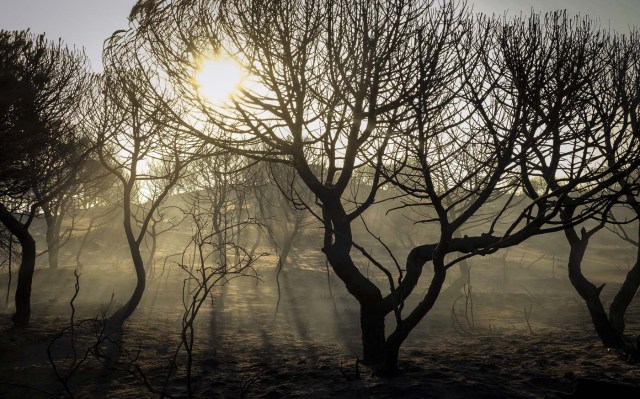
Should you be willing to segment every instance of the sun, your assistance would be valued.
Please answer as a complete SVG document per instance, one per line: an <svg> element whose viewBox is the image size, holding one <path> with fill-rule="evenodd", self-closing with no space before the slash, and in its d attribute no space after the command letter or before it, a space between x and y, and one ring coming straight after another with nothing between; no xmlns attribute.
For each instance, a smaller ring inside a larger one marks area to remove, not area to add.
<svg viewBox="0 0 640 399"><path fill-rule="evenodd" d="M195 85L200 95L209 102L216 103L223 102L230 97L239 88L242 83L244 76L242 68L230 58L219 56L220 57L205 58L197 65L195 73Z"/></svg>

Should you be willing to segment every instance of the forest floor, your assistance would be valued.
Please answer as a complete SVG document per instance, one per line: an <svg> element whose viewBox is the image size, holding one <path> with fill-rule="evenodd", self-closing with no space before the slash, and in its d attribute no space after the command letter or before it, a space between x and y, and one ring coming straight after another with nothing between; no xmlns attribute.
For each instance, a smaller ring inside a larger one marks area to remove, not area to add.
<svg viewBox="0 0 640 399"><path fill-rule="evenodd" d="M623 391L608 396L620 398L640 387L640 365L629 364L602 347L593 330L585 307L563 276L535 275L536 267L510 274L508 283L500 280L502 269L477 274L470 296L445 297L412 333L400 351L400 376L382 379L356 361L361 352L359 341L358 307L334 275L328 277L323 263L299 255L294 262L308 267L288 268L280 277L282 296L278 314L274 317L277 292L271 269L262 270L263 279L239 278L224 287L217 287L196 318L192 382L194 397L219 398L526 398L563 397L579 390L622 387ZM55 374L46 350L50 347L52 360L72 395L79 398L125 398L158 397L163 390L169 397L187 397L186 357L183 349L177 352L175 368L170 367L180 340L181 322L184 309L181 299L183 274L177 269L151 278L142 305L125 326L117 347L106 340L97 345L92 323L85 323L74 330L75 346L70 346L70 331L60 332L70 324L70 305L75 280L69 267L55 272L39 269L34 278L32 324L21 331L11 328L11 304L0 313L0 398L45 398L70 396ZM133 273L122 264L116 268L98 267L81 273L79 294L75 302L75 322L104 312L112 292L116 302L124 301L132 282L122 283L122 276ZM638 333L640 325L640 301L636 298L628 314L629 331ZM76 360L88 355L73 373L74 349ZM0 286L6 287L6 275L1 275Z"/></svg>

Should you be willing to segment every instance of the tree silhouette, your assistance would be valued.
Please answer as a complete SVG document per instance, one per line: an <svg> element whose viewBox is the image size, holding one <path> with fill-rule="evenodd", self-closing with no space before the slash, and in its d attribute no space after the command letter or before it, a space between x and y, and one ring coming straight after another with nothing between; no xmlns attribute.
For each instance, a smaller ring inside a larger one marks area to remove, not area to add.
<svg viewBox="0 0 640 399"><path fill-rule="evenodd" d="M161 211L167 198L176 190L178 182L187 172L190 164L201 157L206 149L204 145L195 143L182 133L179 126L173 124L164 111L164 107L176 104L175 96L168 92L160 93L158 85L151 92L149 84L159 84L154 68L146 68L138 63L140 59L137 46L128 46L127 32L117 32L105 43L104 58L104 71L99 88L94 92L95 97L92 130L96 133L99 159L102 165L118 182L121 187L121 201L123 209L123 226L136 276L136 286L129 300L108 318L108 323L116 329L135 311L143 295L146 284L146 272L141 248Z"/></svg>
<svg viewBox="0 0 640 399"><path fill-rule="evenodd" d="M46 40L44 35L34 36L25 31L17 32L0 31L0 131L4 148L0 168L0 218L5 226L20 242L22 249L22 257L16 293L16 313L12 319L17 326L25 326L29 323L31 284L35 259L35 243L29 229L39 207L44 206L74 184L88 153L87 142L82 140L82 135L78 128L78 112L82 96L90 80L85 54L66 48L61 42L53 43Z"/></svg>
<svg viewBox="0 0 640 399"><path fill-rule="evenodd" d="M591 99L587 111L580 117L580 123L585 126L593 125L595 132L588 132L594 142L594 159L581 160L580 169L586 163L597 171L596 176L607 168L616 170L614 183L603 187L600 180L584 182L585 189L563 199L562 217L567 218L591 208L598 207L599 211L592 220L582 223L579 233L577 227L565 228L565 235L570 246L568 267L570 281L587 306L596 332L605 347L616 350L629 360L638 361L640 357L640 342L637 338L625 337L625 314L640 286L640 266L637 258L634 265L629 271L606 312L600 296L604 284L597 286L583 273L582 264L589 242L594 235L609 224L618 223L612 214L612 208L626 203L636 215L640 215L638 201L637 146L640 139L640 128L638 117L640 106L640 70L639 33L635 31L628 36L615 35L600 47L597 61L602 67L597 79L589 79L587 91Z"/></svg>
<svg viewBox="0 0 640 399"><path fill-rule="evenodd" d="M372 2L361 1L275 2L176 1L157 2L135 18L132 26L137 42L152 56L146 62L161 65L178 96L196 111L187 118L167 107L165 112L194 137L225 151L289 167L314 195L316 203L305 207L324 225L323 251L330 265L359 304L364 360L383 374L396 373L399 348L437 301L449 268L471 256L484 255L519 244L532 236L571 228L606 209L605 201L588 202L594 193L615 187L619 178L634 167L635 144L621 162L605 165L599 153L604 138L593 124L580 122L589 102L586 87L603 68L598 58L605 41L588 20L571 20L561 13L506 20L472 17L464 5L448 2L438 5L422 1ZM366 236L355 236L354 228L374 205L381 187L393 186L402 208L413 212L413 222L432 226L438 240L411 247L402 266L382 237L365 225ZM224 54L234 58L248 73L244 86L227 102L212 104L201 97L192 84L195 60L208 52ZM429 263L435 269L426 291L412 310L404 308ZM363 274L362 261L373 264L388 284L381 286ZM569 196L589 205L577 214L562 213ZM385 254L374 256L364 243L371 235ZM385 317L392 314L395 324L390 334L385 333ZM353 187L368 188L356 195Z"/></svg>

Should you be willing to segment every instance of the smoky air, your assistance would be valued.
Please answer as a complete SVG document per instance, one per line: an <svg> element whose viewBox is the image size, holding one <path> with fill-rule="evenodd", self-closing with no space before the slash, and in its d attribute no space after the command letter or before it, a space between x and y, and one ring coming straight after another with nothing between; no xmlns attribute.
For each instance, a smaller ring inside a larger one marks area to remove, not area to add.
<svg viewBox="0 0 640 399"><path fill-rule="evenodd" d="M84 51L32 31L0 30L0 397L76 397L345 397L349 398L582 397L596 392L616 398L638 397L640 348L639 180L640 147L640 35L635 27L622 33L600 26L596 16L575 16L565 11L488 16L461 2L409 0L387 1L286 1L149 0L136 2L125 25L104 40L101 68L93 69Z"/></svg>

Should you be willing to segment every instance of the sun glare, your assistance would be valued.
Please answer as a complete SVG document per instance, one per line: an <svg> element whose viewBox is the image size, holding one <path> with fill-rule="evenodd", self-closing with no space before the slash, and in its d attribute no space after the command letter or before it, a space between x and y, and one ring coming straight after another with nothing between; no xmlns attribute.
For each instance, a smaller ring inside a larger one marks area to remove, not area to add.
<svg viewBox="0 0 640 399"><path fill-rule="evenodd" d="M222 102L228 98L238 89L242 82L244 76L242 70L239 65L229 58L220 57L204 59L199 65L196 70L196 86L201 96L210 102Z"/></svg>

